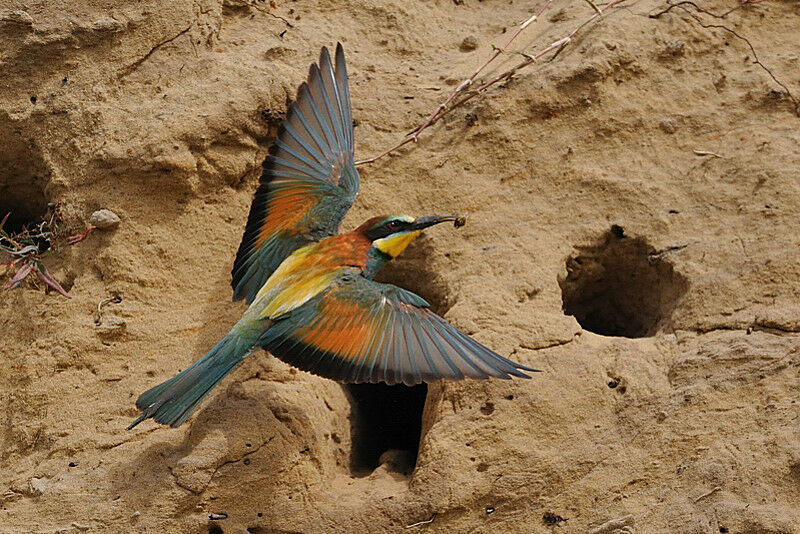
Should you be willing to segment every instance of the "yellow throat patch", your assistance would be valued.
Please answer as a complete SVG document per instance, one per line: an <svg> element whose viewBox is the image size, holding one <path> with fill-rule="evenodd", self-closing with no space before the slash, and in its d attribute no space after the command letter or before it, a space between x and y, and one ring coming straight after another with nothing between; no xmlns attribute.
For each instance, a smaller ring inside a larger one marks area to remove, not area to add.
<svg viewBox="0 0 800 534"><path fill-rule="evenodd" d="M401 254L413 240L417 238L421 234L421 230L414 230L412 231L399 233L388 236L384 238L375 240L373 244L377 249L393 258L395 258Z"/></svg>

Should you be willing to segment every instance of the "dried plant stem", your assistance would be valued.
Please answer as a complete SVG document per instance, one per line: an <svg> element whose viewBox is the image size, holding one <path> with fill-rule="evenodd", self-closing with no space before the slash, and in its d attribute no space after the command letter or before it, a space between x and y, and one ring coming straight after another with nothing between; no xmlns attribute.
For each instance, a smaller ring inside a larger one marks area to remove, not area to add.
<svg viewBox="0 0 800 534"><path fill-rule="evenodd" d="M685 12L699 24L702 28L714 28L721 29L731 34L746 44L749 48L754 58L753 63L757 65L768 74L771 79L780 87L793 106L796 115L800 116L800 100L792 93L787 85L777 78L771 69L761 61L751 41L731 28L722 24L708 24L695 13L690 10L687 6L693 7L698 13L702 13L718 19L722 19L732 12L747 5L753 5L759 3L764 0L743 0L735 7L719 15L704 9L700 7L691 0L685 0L674 3L668 1L668 7L656 13L649 15L650 18L659 18L660 16L669 12L674 8L679 8Z"/></svg>
<svg viewBox="0 0 800 534"><path fill-rule="evenodd" d="M657 18L677 7L681 7L686 5L690 5L700 12L715 18L721 19L733 12L748 5L756 5L766 0L741 0L739 4L720 14L716 14L701 7L692 1L688 0L680 1L674 3L668 0L667 2L668 7L658 12L650 14L648 18Z"/></svg>
<svg viewBox="0 0 800 534"><path fill-rule="evenodd" d="M585 0L593 9L593 10L599 14L603 14L602 13L596 4L591 0Z"/></svg>
<svg viewBox="0 0 800 534"><path fill-rule="evenodd" d="M547 0L536 14L532 16L523 23L501 48L494 47L492 55L468 78L459 84L453 92L448 97L427 120L424 124L417 129L411 136L415 139L419 134L423 130L442 113L457 95L468 88L474 81L477 76L495 59L506 50L513 40L539 18L546 8L551 4L552 0Z"/></svg>
<svg viewBox="0 0 800 534"><path fill-rule="evenodd" d="M483 92L491 86L503 80L510 78L519 70L533 63L551 51L557 49L554 57L560 53L571 41L577 32L596 18L602 15L605 11L624 0L613 0L601 7L590 17L574 29L567 36L552 43L534 55L525 55L525 60L477 88L473 94L469 95L458 103L459 105L479 94Z"/></svg>
<svg viewBox="0 0 800 534"><path fill-rule="evenodd" d="M469 87L473 83L475 79L490 63L506 50L511 43L517 37L529 26L537 20L548 6L551 4L552 0L546 0L542 7L533 15L524 22L519 27L502 47L495 47L492 54L471 76L460 83L447 98L427 119L424 123L409 134L403 141L380 154L369 159L357 161L356 165L371 163L411 141L416 142L419 134L445 113L449 105L458 95Z"/></svg>
<svg viewBox="0 0 800 534"><path fill-rule="evenodd" d="M431 518L427 520L421 521L408 525L405 526L406 529L408 529L423 525L430 524L434 521L436 517L436 513L434 513L431 517Z"/></svg>
<svg viewBox="0 0 800 534"><path fill-rule="evenodd" d="M752 5L760 3L767 0L742 0L739 4L731 8L727 11L718 16L722 19L732 12L745 6L746 5Z"/></svg>
<svg viewBox="0 0 800 534"><path fill-rule="evenodd" d="M613 0L600 7L590 2L595 11L590 17L574 29L565 37L553 42L534 55L524 54L525 60L503 73L473 90L464 98L453 104L454 100L472 85L479 74L495 59L506 50L511 43L518 35L539 18L545 9L551 4L552 0L547 0L538 12L524 22L509 39L503 47L495 47L491 56L468 78L461 82L442 104L432 113L422 125L415 129L395 145L377 155L367 159L356 161L356 165L369 164L389 154L411 142L416 142L421 133L448 113L465 102L484 92L491 86L514 75L517 71L533 63L551 51L556 50L554 57L569 43L578 31L612 7L625 0Z"/></svg>

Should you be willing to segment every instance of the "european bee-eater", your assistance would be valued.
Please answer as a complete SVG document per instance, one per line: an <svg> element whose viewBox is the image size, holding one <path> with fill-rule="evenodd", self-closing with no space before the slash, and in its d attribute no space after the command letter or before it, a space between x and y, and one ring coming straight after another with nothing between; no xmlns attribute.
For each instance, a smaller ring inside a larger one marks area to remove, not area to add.
<svg viewBox="0 0 800 534"><path fill-rule="evenodd" d="M141 395L136 404L142 413L129 428L148 418L176 427L185 421L204 397L257 346L303 370L343 382L381 382L410 385L444 379L529 377L518 369L536 371L500 356L453 327L430 310L426 300L397 286L375 282L371 278L389 261L398 256L425 228L446 221L461 222L456 216L411 217L406 215L374 217L349 233L337 235L339 225L359 191L359 175L354 164L352 112L343 49L337 45L335 69L327 49L323 47L318 65L312 64L306 83L302 83L263 165L263 172L232 272L235 301L243 298L251 305L226 336L204 356L182 372Z"/></svg>

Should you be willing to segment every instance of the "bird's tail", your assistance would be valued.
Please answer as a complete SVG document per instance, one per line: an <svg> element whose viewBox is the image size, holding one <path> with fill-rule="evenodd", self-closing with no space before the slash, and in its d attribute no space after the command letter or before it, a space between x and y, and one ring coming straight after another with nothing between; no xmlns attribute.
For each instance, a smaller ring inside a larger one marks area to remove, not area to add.
<svg viewBox="0 0 800 534"><path fill-rule="evenodd" d="M174 427L180 426L196 408L201 401L215 386L247 356L253 345L253 341L239 335L235 331L231 331L204 356L179 374L145 392L138 399L135 406L143 412L128 428L129 430L148 418L153 418L156 422Z"/></svg>

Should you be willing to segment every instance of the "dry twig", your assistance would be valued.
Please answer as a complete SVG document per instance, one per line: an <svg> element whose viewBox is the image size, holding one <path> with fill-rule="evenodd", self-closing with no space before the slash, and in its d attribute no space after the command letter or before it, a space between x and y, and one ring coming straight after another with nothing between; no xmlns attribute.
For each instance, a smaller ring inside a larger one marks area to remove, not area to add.
<svg viewBox="0 0 800 534"><path fill-rule="evenodd" d="M694 148L693 153L699 156L710 156L718 158L722 158L724 157L720 155L713 152L703 150L695 149Z"/></svg>
<svg viewBox="0 0 800 534"><path fill-rule="evenodd" d="M679 2L673 3L668 2L669 7L648 16L651 18L657 18L675 8L681 9L694 19L702 28L715 28L724 30L745 43L749 48L754 58L753 63L757 65L768 74L773 81L782 88L785 94L791 102L795 109L795 113L800 117L800 100L797 99L786 85L775 76L771 69L764 64L760 59L753 45L748 39L727 26L720 24L709 24L703 21L696 13L691 11L687 6L691 6L698 13L702 13L718 19L722 19L732 12L747 5L752 5L760 3L765 0L743 0L736 6L721 14L716 14L700 7L692 1L688 0L684 0Z"/></svg>
<svg viewBox="0 0 800 534"><path fill-rule="evenodd" d="M427 520L421 521L408 525L405 526L406 529L408 529L423 525L430 524L434 521L436 517L436 513L434 513L431 517L431 518Z"/></svg>
<svg viewBox="0 0 800 534"><path fill-rule="evenodd" d="M468 78L461 82L442 104L432 113L422 125L416 128L393 146L377 155L367 159L357 161L356 165L371 163L391 153L410 142L416 142L422 132L451 111L478 95L483 93L490 87L501 81L511 78L519 70L528 66L555 49L554 58L567 46L578 31L610 9L624 0L612 0L601 6L587 0L594 10L593 14L569 33L566 37L556 40L535 54L522 53L524 60L505 72L484 83L460 100L454 102L458 96L464 94L473 83L479 74L495 59L506 50L513 40L523 31L540 17L543 12L553 0L546 0L542 7L535 14L525 21L509 39L503 47L494 47L494 51L487 61L482 65Z"/></svg>
<svg viewBox="0 0 800 534"><path fill-rule="evenodd" d="M721 19L724 18L731 13L747 5L753 5L761 3L766 0L743 0L737 5L721 14L717 14L707 10L699 6L692 1L688 0L685 0L673 3L668 1L668 7L655 13L650 14L648 18L658 18L662 15L670 11L676 7L681 7L685 5L690 5L696 9L697 11L708 15L712 17Z"/></svg>
<svg viewBox="0 0 800 534"><path fill-rule="evenodd" d="M694 504L705 498L719 491L721 491L722 487L716 486L718 487L715 487L711 490L699 496L693 500Z"/></svg>

